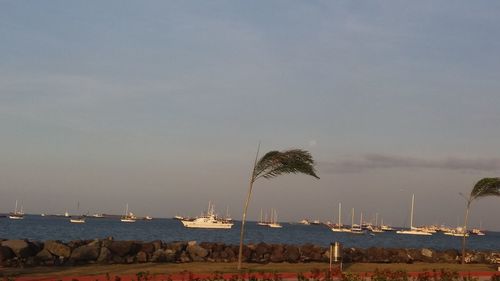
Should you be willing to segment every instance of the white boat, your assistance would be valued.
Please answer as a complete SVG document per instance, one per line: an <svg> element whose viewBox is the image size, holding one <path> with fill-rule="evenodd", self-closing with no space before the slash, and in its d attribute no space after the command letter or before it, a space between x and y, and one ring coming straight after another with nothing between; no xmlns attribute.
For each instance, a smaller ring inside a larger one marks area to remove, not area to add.
<svg viewBox="0 0 500 281"><path fill-rule="evenodd" d="M152 220L154 219L150 216L147 216L143 219L148 220Z"/></svg>
<svg viewBox="0 0 500 281"><path fill-rule="evenodd" d="M271 221L268 225L269 227L274 228L282 228L282 225L278 223L277 217L278 219L277 213L275 209L272 209L271 214Z"/></svg>
<svg viewBox="0 0 500 281"><path fill-rule="evenodd" d="M70 218L70 222L72 223L81 224L85 223L85 219L82 217L73 217L75 218Z"/></svg>
<svg viewBox="0 0 500 281"><path fill-rule="evenodd" d="M306 219L302 219L302 220L298 222L301 224L305 225L309 225L312 223L308 222L310 221Z"/></svg>
<svg viewBox="0 0 500 281"><path fill-rule="evenodd" d="M354 224L354 208L352 208L352 216L351 229L350 233L353 234L364 234L364 232L361 226L363 225L362 213L360 213L360 224L358 225Z"/></svg>
<svg viewBox="0 0 500 281"><path fill-rule="evenodd" d="M267 220L267 214L266 212L265 219L263 217L263 213L262 208L260 214L260 219L258 223L257 221L257 225L264 226L268 226L269 224L269 222Z"/></svg>
<svg viewBox="0 0 500 281"><path fill-rule="evenodd" d="M233 223L217 216L214 209L214 206L209 201L208 211L207 209L207 214L203 214L200 216L192 220L180 220L184 227L191 228L198 228L221 229L230 229L233 225Z"/></svg>
<svg viewBox="0 0 500 281"><path fill-rule="evenodd" d="M104 218L104 215L100 213L96 213L92 215L92 217L97 218Z"/></svg>
<svg viewBox="0 0 500 281"><path fill-rule="evenodd" d="M132 212L129 212L128 203L126 205L126 209L124 214L121 218L120 220L121 222L130 223L135 223L137 218Z"/></svg>
<svg viewBox="0 0 500 281"><path fill-rule="evenodd" d="M82 217L81 215L79 216L74 216L76 217L71 216L70 219L70 223L82 224L85 223L85 219L83 215ZM79 214L79 201L77 204L77 211Z"/></svg>
<svg viewBox="0 0 500 281"><path fill-rule="evenodd" d="M429 236L433 234L428 232L422 231L422 230L415 227L413 227L413 221L414 203L414 193L412 196L411 212L410 221L410 229L406 230L400 230L395 232L398 234L417 235L422 235Z"/></svg>
<svg viewBox="0 0 500 281"><path fill-rule="evenodd" d="M337 225L330 228L333 232L349 232L351 231L350 228L347 228L343 227L341 220L341 203L339 203L339 211L338 209L339 216L338 223Z"/></svg>
<svg viewBox="0 0 500 281"><path fill-rule="evenodd" d="M375 218L375 226L372 226L370 229L371 232L374 233L381 233L385 232L382 228L382 227L378 225L378 213L376 213Z"/></svg>
<svg viewBox="0 0 500 281"><path fill-rule="evenodd" d="M9 213L9 219L17 220L21 220L24 219L24 213L21 206L21 210L18 211L18 202L16 199L15 208L14 212Z"/></svg>

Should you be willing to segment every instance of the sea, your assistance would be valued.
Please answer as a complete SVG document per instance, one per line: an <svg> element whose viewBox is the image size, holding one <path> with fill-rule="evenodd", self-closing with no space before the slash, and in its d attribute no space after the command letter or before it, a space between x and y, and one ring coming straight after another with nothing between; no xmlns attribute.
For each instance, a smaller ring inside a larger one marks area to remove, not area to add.
<svg viewBox="0 0 500 281"><path fill-rule="evenodd" d="M117 218L96 218L88 217L85 224L71 224L68 218L52 216L26 215L23 220L11 220L7 218L0 218L0 239L25 239L41 241L48 240L60 240L66 242L73 240L81 240L112 237L116 240L133 240L146 241L161 240L165 242L179 241L222 242L228 244L239 244L240 224L237 220L231 230L213 229L190 229L183 226L180 221L173 219L167 219L139 220L134 223L123 223ZM245 243L294 244L299 245L310 243L325 247L334 242L339 242L345 247L369 248L374 247L397 248L429 248L438 250L451 249L461 249L461 237L453 237L438 233L431 236L402 235L391 232L372 234L357 235L346 233L335 233L323 225L304 225L296 223L282 223L283 228L271 228L264 226L260 226L255 222L250 221L245 224ZM487 231L485 236L470 235L467 240L467 249L500 251L500 232Z"/></svg>

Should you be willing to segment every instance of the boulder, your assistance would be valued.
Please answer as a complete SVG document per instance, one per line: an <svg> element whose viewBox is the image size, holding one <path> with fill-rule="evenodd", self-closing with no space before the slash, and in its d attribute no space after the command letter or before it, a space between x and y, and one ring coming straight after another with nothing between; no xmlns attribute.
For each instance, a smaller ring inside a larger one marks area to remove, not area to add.
<svg viewBox="0 0 500 281"><path fill-rule="evenodd" d="M96 261L100 254L100 244L98 243L89 243L91 244L84 245L77 248L72 251L70 258L70 260L78 262L85 261Z"/></svg>
<svg viewBox="0 0 500 281"><path fill-rule="evenodd" d="M422 248L421 250L421 254L423 257L432 258L433 256L433 251L430 249L426 248Z"/></svg>
<svg viewBox="0 0 500 281"><path fill-rule="evenodd" d="M36 258L41 261L45 262L46 261L52 261L54 260L54 256L46 249L44 249L37 253Z"/></svg>
<svg viewBox="0 0 500 281"><path fill-rule="evenodd" d="M176 252L170 249L166 249L165 251L164 249L165 261L168 262L175 262L176 260Z"/></svg>
<svg viewBox="0 0 500 281"><path fill-rule="evenodd" d="M34 255L36 253L35 252L28 242L29 241L23 240L5 240L7 241L3 241L1 245L7 247L8 247L14 252L16 256L22 258L26 258Z"/></svg>
<svg viewBox="0 0 500 281"><path fill-rule="evenodd" d="M200 246L195 243L191 244L188 243L188 247L187 245L186 251L191 259L191 260L196 261L203 261L206 256L208 255L208 251L204 248Z"/></svg>
<svg viewBox="0 0 500 281"><path fill-rule="evenodd" d="M286 245L284 253L284 257L285 261L292 263L297 263L300 259L300 252L298 247L293 245Z"/></svg>
<svg viewBox="0 0 500 281"><path fill-rule="evenodd" d="M3 262L13 258L16 256L15 254L10 247L4 246L0 246L0 264L4 263Z"/></svg>
<svg viewBox="0 0 500 281"><path fill-rule="evenodd" d="M109 263L112 259L112 254L110 250L106 247L101 247L99 255L97 259L97 262L102 263Z"/></svg>
<svg viewBox="0 0 500 281"><path fill-rule="evenodd" d="M136 261L139 263L144 263L148 261L148 256L146 252L142 251L141 251L137 253L136 257Z"/></svg>
<svg viewBox="0 0 500 281"><path fill-rule="evenodd" d="M47 241L44 246L44 249L56 256L67 258L70 257L71 253L71 248L68 246L59 242L60 241Z"/></svg>
<svg viewBox="0 0 500 281"><path fill-rule="evenodd" d="M121 257L123 257L132 252L133 249L134 243L133 241L111 241L108 246L107 246L112 253Z"/></svg>
<svg viewBox="0 0 500 281"><path fill-rule="evenodd" d="M165 251L172 251L173 253L173 250L166 250L158 249L152 254L151 258L151 262L165 262L167 258ZM175 258L175 255L174 256Z"/></svg>
<svg viewBox="0 0 500 281"><path fill-rule="evenodd" d="M152 254L156 250L155 246L153 242L146 242L148 243L143 243L141 246L140 251L144 252L148 254Z"/></svg>
<svg viewBox="0 0 500 281"><path fill-rule="evenodd" d="M270 258L270 261L274 263L280 263L284 261L284 247L282 244L272 245L272 250Z"/></svg>

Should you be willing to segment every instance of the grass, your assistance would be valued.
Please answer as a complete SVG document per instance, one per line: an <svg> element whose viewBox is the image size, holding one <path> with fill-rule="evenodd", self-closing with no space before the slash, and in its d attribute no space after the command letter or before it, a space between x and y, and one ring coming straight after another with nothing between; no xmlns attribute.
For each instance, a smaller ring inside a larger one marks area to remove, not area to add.
<svg viewBox="0 0 500 281"><path fill-rule="evenodd" d="M148 272L151 274L173 274L188 271L194 273L211 273L215 272L226 273L237 273L236 267L236 263L209 263L205 262L197 263L196 262L179 264L164 263L126 264L104 265L67 266L53 267L11 268L6 268L0 269L0 276L31 276L35 277L40 276L51 276L55 277L72 276L99 275L103 275L107 273L115 275L133 275L139 272ZM459 264L429 263L399 264L356 263L344 265L344 271L353 273L360 272L372 272L376 269L383 270L387 269L392 271L403 270L407 272L426 271L445 269L452 271L495 271L497 267L493 265L475 264L468 264L463 266ZM315 269L324 270L328 269L329 265L325 263L299 263L295 264L285 263L256 264L252 263L243 264L245 271L257 273L264 272L309 272Z"/></svg>

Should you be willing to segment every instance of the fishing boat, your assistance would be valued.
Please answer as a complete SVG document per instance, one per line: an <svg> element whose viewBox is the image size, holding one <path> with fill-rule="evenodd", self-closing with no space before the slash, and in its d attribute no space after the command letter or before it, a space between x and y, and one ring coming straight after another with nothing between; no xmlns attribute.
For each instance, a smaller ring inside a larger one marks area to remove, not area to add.
<svg viewBox="0 0 500 281"><path fill-rule="evenodd" d="M22 206L20 210L18 210L18 201L16 200L15 204L15 208L14 212L9 213L9 219L17 220L21 220L24 219L24 214Z"/></svg>
<svg viewBox="0 0 500 281"><path fill-rule="evenodd" d="M341 219L341 203L339 203L338 216L338 223L337 225L333 225L330 229L334 232L350 232L351 230L352 229L343 227Z"/></svg>
<svg viewBox="0 0 500 281"><path fill-rule="evenodd" d="M406 230L402 230L396 231L397 234L416 235L422 235L429 236L433 234L428 232L422 231L422 230L415 227L413 227L413 222L414 204L414 193L412 196L411 210L410 221L410 229Z"/></svg>
<svg viewBox="0 0 500 281"><path fill-rule="evenodd" d="M128 204L127 202L125 212L123 216L120 218L121 222L130 223L135 223L137 218L132 212L129 212L129 209Z"/></svg>
<svg viewBox="0 0 500 281"><path fill-rule="evenodd" d="M207 213L205 214L202 213L201 215L192 220L180 220L184 227L191 228L197 228L218 229L230 229L233 225L233 223L217 216L216 211L215 213L214 205L209 202Z"/></svg>

